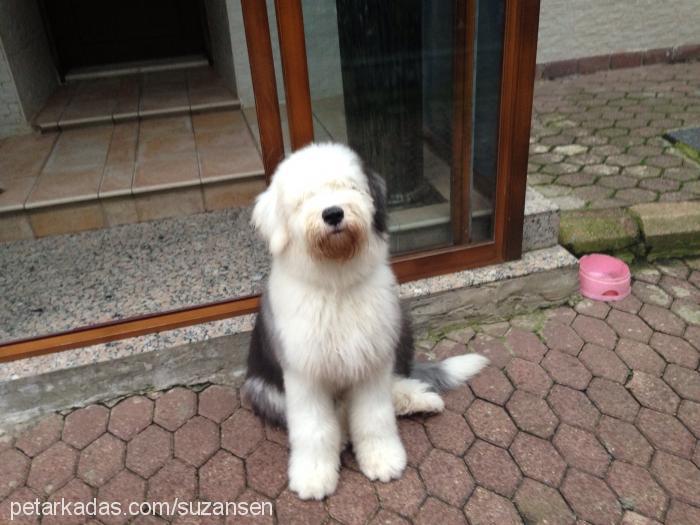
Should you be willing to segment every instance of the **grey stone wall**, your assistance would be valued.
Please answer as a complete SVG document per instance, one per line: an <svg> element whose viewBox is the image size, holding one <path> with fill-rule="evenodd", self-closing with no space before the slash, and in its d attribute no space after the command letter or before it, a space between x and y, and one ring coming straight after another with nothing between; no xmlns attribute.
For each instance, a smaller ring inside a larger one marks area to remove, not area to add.
<svg viewBox="0 0 700 525"><path fill-rule="evenodd" d="M41 18L37 2L32 0L0 0L0 38L7 63L14 79L15 91L19 99L25 120L23 125L28 128L26 123L31 121L44 104L59 82L51 57L48 41ZM0 126L6 126L5 119L1 118Z"/></svg>
<svg viewBox="0 0 700 525"><path fill-rule="evenodd" d="M700 3L695 0L541 0L537 63L541 63L622 52L681 46L689 44L700 44Z"/></svg>
<svg viewBox="0 0 700 525"><path fill-rule="evenodd" d="M12 74L1 41L0 42L0 137L21 133L27 131L28 126L22 110Z"/></svg>
<svg viewBox="0 0 700 525"><path fill-rule="evenodd" d="M226 0L206 0L207 23L209 32L211 48L211 53L214 67L229 88L235 93L236 91L236 79L234 69L231 38L229 33L230 29Z"/></svg>

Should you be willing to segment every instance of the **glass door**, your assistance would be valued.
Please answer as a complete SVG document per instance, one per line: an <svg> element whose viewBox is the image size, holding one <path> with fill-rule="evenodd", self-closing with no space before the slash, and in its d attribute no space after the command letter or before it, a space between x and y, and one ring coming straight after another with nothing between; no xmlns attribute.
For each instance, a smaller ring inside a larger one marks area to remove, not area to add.
<svg viewBox="0 0 700 525"><path fill-rule="evenodd" d="M275 2L290 130L295 148L312 141L335 141L349 144L387 183L390 212L391 247L398 275L405 279L519 257L518 223L522 227L525 167L513 154L526 155L534 62L532 48L519 66L511 58L524 51L523 41L536 36L537 2L510 0L460 0L433 2L426 0L394 0L383 2L364 0L337 0L333 2L295 1ZM528 114L528 125L513 135L512 104L517 96ZM511 91L516 80L525 91ZM506 254L507 239L513 245Z"/></svg>

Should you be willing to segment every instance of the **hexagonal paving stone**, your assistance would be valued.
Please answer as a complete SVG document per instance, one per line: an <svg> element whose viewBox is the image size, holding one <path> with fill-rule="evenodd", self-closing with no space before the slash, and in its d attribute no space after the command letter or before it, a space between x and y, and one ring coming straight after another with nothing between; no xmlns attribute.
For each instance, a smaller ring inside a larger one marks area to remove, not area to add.
<svg viewBox="0 0 700 525"><path fill-rule="evenodd" d="M605 319L610 310L610 306L604 302L584 298L575 305L574 310L581 314L599 319Z"/></svg>
<svg viewBox="0 0 700 525"><path fill-rule="evenodd" d="M671 505L666 517L666 525L678 525L700 523L700 508L690 506L680 501L674 500Z"/></svg>
<svg viewBox="0 0 700 525"><path fill-rule="evenodd" d="M679 337L672 336L656 332L652 337L649 343L652 348L665 359L668 363L677 364L687 368L693 369L697 368L700 363L700 354L687 342Z"/></svg>
<svg viewBox="0 0 700 525"><path fill-rule="evenodd" d="M239 457L245 457L256 448L264 437L263 427L261 421L250 411L243 409L238 409L232 416L222 423L221 428L221 447L232 452Z"/></svg>
<svg viewBox="0 0 700 525"><path fill-rule="evenodd" d="M667 413L674 414L681 400L666 383L659 378L653 376L639 371L634 371L633 375L626 386L632 393L642 406Z"/></svg>
<svg viewBox="0 0 700 525"><path fill-rule="evenodd" d="M552 389L547 398L550 406L556 415L565 423L588 430L593 431L601 414L584 393L570 388L559 385L555 385Z"/></svg>
<svg viewBox="0 0 700 525"><path fill-rule="evenodd" d="M109 411L105 407L98 405L92 405L79 409L73 412L66 417L62 436L63 441L76 448L81 449L94 441L106 431L109 415Z"/></svg>
<svg viewBox="0 0 700 525"><path fill-rule="evenodd" d="M693 451L695 440L688 430L673 416L652 410L643 408L640 412L636 425L639 429L655 448L666 451L689 458Z"/></svg>
<svg viewBox="0 0 700 525"><path fill-rule="evenodd" d="M330 515L342 523L353 524L364 524L376 511L379 505L377 498L369 481L362 475L353 471L342 470L336 492L328 498L327 507Z"/></svg>
<svg viewBox="0 0 700 525"><path fill-rule="evenodd" d="M433 445L446 451L456 455L462 455L474 440L474 436L468 426L463 416L446 409L443 413L435 415L426 421L425 426L428 436Z"/></svg>
<svg viewBox="0 0 700 525"><path fill-rule="evenodd" d="M602 476L607 469L610 458L605 450L600 444L594 435L586 431L562 423L558 429L552 441L554 445L568 464L579 469L597 476Z"/></svg>
<svg viewBox="0 0 700 525"><path fill-rule="evenodd" d="M414 522L417 525L432 525L436 523L441 523L459 525L466 525L467 521L463 513L459 510L435 498L429 497L425 502L416 516Z"/></svg>
<svg viewBox="0 0 700 525"><path fill-rule="evenodd" d="M700 439L700 403L692 402L694 401L683 400L678 411L678 417L695 436L696 438Z"/></svg>
<svg viewBox="0 0 700 525"><path fill-rule="evenodd" d="M520 358L514 358L509 363L505 370L508 377L516 388L544 397L552 386L553 382L542 367L536 363Z"/></svg>
<svg viewBox="0 0 700 525"><path fill-rule="evenodd" d="M453 505L462 506L474 488L474 482L462 459L437 449L433 449L419 467L421 476L429 493Z"/></svg>
<svg viewBox="0 0 700 525"><path fill-rule="evenodd" d="M664 307L669 307L673 299L669 294L659 287L654 284L647 283L639 280L635 280L632 286L632 288L634 295L644 302L653 305Z"/></svg>
<svg viewBox="0 0 700 525"><path fill-rule="evenodd" d="M672 335L682 335L685 329L685 322L666 308L654 305L645 304L640 311L639 315L656 331Z"/></svg>
<svg viewBox="0 0 700 525"><path fill-rule="evenodd" d="M118 503L123 510L127 511L130 504L143 502L145 497L146 482L138 476L126 470L122 470L108 482L98 490L97 500L109 505ZM100 516L100 520L107 525L121 525L127 523L129 516L115 514L113 515Z"/></svg>
<svg viewBox="0 0 700 525"><path fill-rule="evenodd" d="M255 490L269 497L277 497L286 484L287 480L288 451L279 445L268 441L263 441L261 445L246 459L246 469L248 485Z"/></svg>
<svg viewBox="0 0 700 525"><path fill-rule="evenodd" d="M700 325L700 305L692 300L680 299L676 299L672 305L671 310L684 320L687 323L693 325Z"/></svg>
<svg viewBox="0 0 700 525"><path fill-rule="evenodd" d="M480 485L507 497L512 497L522 477L519 469L506 450L477 439L465 456L465 460L476 482Z"/></svg>
<svg viewBox="0 0 700 525"><path fill-rule="evenodd" d="M174 437L174 455L186 462L196 467L200 466L210 457L214 454L219 447L219 429L217 425L207 418L200 416L194 416L175 432Z"/></svg>
<svg viewBox="0 0 700 525"><path fill-rule="evenodd" d="M617 354L631 369L640 371L657 376L661 376L666 365L663 359L648 345L628 339L621 339L618 344L615 350Z"/></svg>
<svg viewBox="0 0 700 525"><path fill-rule="evenodd" d="M469 344L470 351L480 354L488 358L492 366L500 368L505 366L511 358L511 356L501 340L484 334L478 334Z"/></svg>
<svg viewBox="0 0 700 525"><path fill-rule="evenodd" d="M220 423L229 416L240 406L235 389L227 386L217 385L212 385L199 394L199 402L198 409L200 414L218 423Z"/></svg>
<svg viewBox="0 0 700 525"><path fill-rule="evenodd" d="M461 414L463 414L471 404L475 398L470 388L466 385L462 385L462 386L452 389L442 394L442 397L445 404L445 408Z"/></svg>
<svg viewBox="0 0 700 525"><path fill-rule="evenodd" d="M147 496L147 500L151 501L173 502L176 498L183 502L193 501L196 496L196 470L178 459L174 458L167 461L163 467L148 481Z"/></svg>
<svg viewBox="0 0 700 525"><path fill-rule="evenodd" d="M550 486L557 487L561 481L567 465L558 452L550 442L521 432L510 447L510 451L524 475L542 482Z"/></svg>
<svg viewBox="0 0 700 525"><path fill-rule="evenodd" d="M610 454L615 458L639 465L646 466L649 462L653 453L653 449L647 440L633 424L603 415L598 426L597 436Z"/></svg>
<svg viewBox="0 0 700 525"><path fill-rule="evenodd" d="M552 435L558 423L558 420L545 401L538 397L523 391L517 390L505 406L516 424L520 429L526 431L543 438L547 438Z"/></svg>
<svg viewBox="0 0 700 525"><path fill-rule="evenodd" d="M589 343L585 345L579 356L580 360L594 376L600 377L620 383L626 382L630 370L626 366L613 351Z"/></svg>
<svg viewBox="0 0 700 525"><path fill-rule="evenodd" d="M401 439L406 451L408 464L415 467L419 465L426 456L432 447L426 433L424 426L413 420L405 418L398 419L398 426Z"/></svg>
<svg viewBox="0 0 700 525"><path fill-rule="evenodd" d="M154 421L161 426L168 430L172 431L176 430L196 413L197 407L197 398L194 392L181 387L177 387L170 390L158 398L156 402L154 416Z"/></svg>
<svg viewBox="0 0 700 525"><path fill-rule="evenodd" d="M612 309L620 311L625 312L629 314L637 314L641 308L643 304L639 299L634 296L635 295L630 294L625 298L621 300L615 301L612 305Z"/></svg>
<svg viewBox="0 0 700 525"><path fill-rule="evenodd" d="M550 350L542 361L542 367L547 371L554 381L560 384L581 390L585 389L592 378L592 374L588 370L576 357L554 350Z"/></svg>
<svg viewBox="0 0 700 525"><path fill-rule="evenodd" d="M490 524L513 525L518 525L522 522L516 509L510 501L490 491L477 487L464 509L465 514L472 525L486 525Z"/></svg>
<svg viewBox="0 0 700 525"><path fill-rule="evenodd" d="M205 501L220 502L233 501L242 493L245 488L245 475L243 463L240 459L223 450L219 450L216 454L207 461L199 470L199 497Z"/></svg>
<svg viewBox="0 0 700 525"><path fill-rule="evenodd" d="M168 432L156 425L150 425L128 443L125 463L127 467L146 479L156 473L172 455L172 435Z"/></svg>
<svg viewBox="0 0 700 525"><path fill-rule="evenodd" d="M13 491L25 483L29 469L30 460L16 449L9 449L0 453L0 465L2 465L2 477L0 477L0 502Z"/></svg>
<svg viewBox="0 0 700 525"><path fill-rule="evenodd" d="M613 309L608 316L606 321L615 331L622 338L627 338L644 343L648 342L652 334L652 330L640 319L636 316L629 313Z"/></svg>
<svg viewBox="0 0 700 525"><path fill-rule="evenodd" d="M137 434L146 428L152 421L154 406L153 401L143 396L132 396L125 399L111 409L110 414L108 429L114 435L126 441L130 440Z"/></svg>
<svg viewBox="0 0 700 525"><path fill-rule="evenodd" d="M36 424L29 430L23 433L16 441L15 446L30 457L34 457L47 449L61 438L62 429L64 423L63 418L56 414L54 414L44 418Z"/></svg>
<svg viewBox="0 0 700 525"><path fill-rule="evenodd" d="M602 480L588 474L575 469L569 469L560 489L564 497L574 510L579 518L595 523L616 523L622 518L622 509L615 495Z"/></svg>
<svg viewBox="0 0 700 525"><path fill-rule="evenodd" d="M386 483L381 483L375 485L380 502L382 507L407 517L411 517L417 512L427 495L426 489L416 470L409 466L399 479Z"/></svg>
<svg viewBox="0 0 700 525"><path fill-rule="evenodd" d="M31 465L27 480L27 486L33 489L39 493L50 494L63 485L72 478L78 457L78 453L63 442L57 442L34 458Z"/></svg>
<svg viewBox="0 0 700 525"><path fill-rule="evenodd" d="M497 405L480 400L476 400L466 412L466 418L475 434L480 438L502 447L507 448L510 444L517 433L517 429L508 415L503 408ZM469 445L473 441L473 437L469 441ZM430 427L428 426L428 431L430 434Z"/></svg>
<svg viewBox="0 0 700 525"><path fill-rule="evenodd" d="M314 500L301 500L292 491L286 490L276 499L275 507L278 523L294 525L305 525L308 523L322 523L327 519L327 514L323 502Z"/></svg>
<svg viewBox="0 0 700 525"><path fill-rule="evenodd" d="M588 396L591 400L602 413L607 415L628 421L633 421L639 409L639 405L635 400L623 386L615 382L600 378L593 378L588 388Z"/></svg>
<svg viewBox="0 0 700 525"><path fill-rule="evenodd" d="M663 377L665 382L669 385L682 397L689 400L700 402L700 375L697 371L673 364L667 367Z"/></svg>
<svg viewBox="0 0 700 525"><path fill-rule="evenodd" d="M550 320L545 323L542 334L548 347L553 350L558 350L573 355L577 355L583 346L584 342L574 330L570 327L554 320Z"/></svg>
<svg viewBox="0 0 700 525"><path fill-rule="evenodd" d="M89 484L95 487L99 487L103 485L119 471L124 467L125 444L117 438L109 434L104 434L93 442L81 452L77 470L78 475Z"/></svg>
<svg viewBox="0 0 700 525"><path fill-rule="evenodd" d="M539 482L526 478L518 489L515 496L514 501L521 514L525 519L527 523L547 523L567 525L571 525L575 523L575 518L569 507L558 491Z"/></svg>
<svg viewBox="0 0 700 525"><path fill-rule="evenodd" d="M660 451L655 454L652 463L652 471L660 483L670 494L673 497L692 504L696 506L700 506L700 469L688 460Z"/></svg>
<svg viewBox="0 0 700 525"><path fill-rule="evenodd" d="M478 397L499 405L503 405L508 399L513 391L513 387L503 373L493 366L489 366L480 372L477 376L470 380L470 386L474 394Z"/></svg>
<svg viewBox="0 0 700 525"><path fill-rule="evenodd" d="M50 496L47 501L52 504L56 505L56 511L50 515L44 516L42 520L42 524L50 525L61 524L81 524L85 522L85 517L78 514L73 515L73 511L77 508L81 508L85 509L89 502L93 501L93 489L78 479L73 478L65 485Z"/></svg>
<svg viewBox="0 0 700 525"><path fill-rule="evenodd" d="M520 358L537 363L539 362L547 351L547 349L536 335L531 332L513 327L506 336L506 344L514 355Z"/></svg>
<svg viewBox="0 0 700 525"><path fill-rule="evenodd" d="M662 519L668 504L668 499L663 490L653 479L648 471L644 468L620 461L614 461L607 475L607 479L610 486L616 493L625 506L652 518Z"/></svg>

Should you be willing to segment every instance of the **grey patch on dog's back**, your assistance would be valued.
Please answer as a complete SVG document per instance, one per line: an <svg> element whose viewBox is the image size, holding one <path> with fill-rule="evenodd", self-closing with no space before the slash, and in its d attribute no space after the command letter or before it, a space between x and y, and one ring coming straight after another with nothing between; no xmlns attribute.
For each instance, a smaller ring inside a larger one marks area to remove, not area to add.
<svg viewBox="0 0 700 525"><path fill-rule="evenodd" d="M421 381L431 386L431 388L438 392L443 392L453 386L445 372L442 366L442 362L414 362L410 375L411 378Z"/></svg>
<svg viewBox="0 0 700 525"><path fill-rule="evenodd" d="M248 398L256 414L272 424L284 426L286 419L285 415L284 388L282 369L278 358L277 339L274 334L274 320L265 294L262 295L260 309L251 338L247 364L248 368L243 391Z"/></svg>

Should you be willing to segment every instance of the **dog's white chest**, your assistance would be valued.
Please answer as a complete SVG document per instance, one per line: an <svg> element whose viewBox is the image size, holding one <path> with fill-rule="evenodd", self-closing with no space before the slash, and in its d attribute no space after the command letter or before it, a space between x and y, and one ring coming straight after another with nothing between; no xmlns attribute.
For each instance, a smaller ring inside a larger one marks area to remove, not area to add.
<svg viewBox="0 0 700 525"><path fill-rule="evenodd" d="M347 385L393 363L394 350L398 335L400 316L398 299L392 285L380 286L368 284L346 292L338 293L331 290L310 289L297 283L281 282L272 278L270 288L271 304L275 319L276 329L281 341L286 365L306 375L341 386Z"/></svg>

